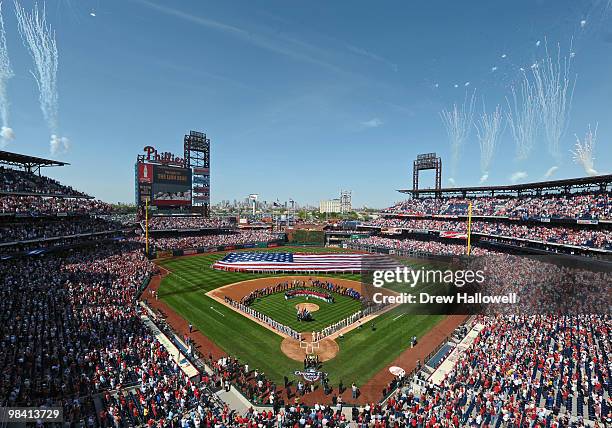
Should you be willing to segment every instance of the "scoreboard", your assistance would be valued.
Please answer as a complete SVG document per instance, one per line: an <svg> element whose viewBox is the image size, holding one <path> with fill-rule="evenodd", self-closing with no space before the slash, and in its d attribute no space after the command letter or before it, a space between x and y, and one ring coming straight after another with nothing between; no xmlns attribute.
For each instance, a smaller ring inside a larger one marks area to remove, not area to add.
<svg viewBox="0 0 612 428"><path fill-rule="evenodd" d="M192 206L192 172L190 168L178 167L139 162L136 165L136 205L142 205L148 200L151 206L165 207L182 206Z"/></svg>
<svg viewBox="0 0 612 428"><path fill-rule="evenodd" d="M191 130L184 138L183 155L176 155L167 151L158 151L155 147L148 145L143 148L143 153L137 155L135 167L135 202L138 207L142 207L147 203L155 208L166 207L168 212L177 211L199 213L207 218L210 214L210 139L203 133Z"/></svg>

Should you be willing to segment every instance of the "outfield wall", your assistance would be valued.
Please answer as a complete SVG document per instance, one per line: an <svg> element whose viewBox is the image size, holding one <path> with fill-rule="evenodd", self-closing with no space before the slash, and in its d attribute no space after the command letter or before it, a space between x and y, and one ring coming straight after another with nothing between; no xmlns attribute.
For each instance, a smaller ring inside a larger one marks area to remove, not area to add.
<svg viewBox="0 0 612 428"><path fill-rule="evenodd" d="M303 245L312 245L325 246L325 232L321 230L309 230L299 229L293 231L289 238L289 242L292 244Z"/></svg>

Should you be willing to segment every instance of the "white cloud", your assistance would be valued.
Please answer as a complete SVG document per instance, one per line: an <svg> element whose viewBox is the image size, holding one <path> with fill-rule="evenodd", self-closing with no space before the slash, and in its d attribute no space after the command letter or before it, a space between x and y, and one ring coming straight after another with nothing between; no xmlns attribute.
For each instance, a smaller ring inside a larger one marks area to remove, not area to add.
<svg viewBox="0 0 612 428"><path fill-rule="evenodd" d="M364 122L361 122L361 125L366 128L376 128L382 126L384 122L380 119L376 117Z"/></svg>
<svg viewBox="0 0 612 428"><path fill-rule="evenodd" d="M523 181L527 178L528 174L524 171L517 171L510 176L510 179L511 183L515 184L519 182L519 181Z"/></svg>

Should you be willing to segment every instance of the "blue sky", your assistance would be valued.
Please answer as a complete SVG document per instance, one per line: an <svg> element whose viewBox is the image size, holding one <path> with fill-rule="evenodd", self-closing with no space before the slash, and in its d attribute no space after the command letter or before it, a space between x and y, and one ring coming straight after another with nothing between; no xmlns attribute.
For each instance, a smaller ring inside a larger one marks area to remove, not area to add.
<svg viewBox="0 0 612 428"><path fill-rule="evenodd" d="M146 144L181 154L183 134L192 129L206 132L212 140L212 200L239 199L253 192L268 200L293 198L303 204L337 196L340 189L352 189L354 205L384 207L402 198L394 189L411 187L411 162L418 153L434 151L443 156L445 185L449 177L450 145L439 115L440 110L464 99L466 88L477 92L477 114L484 100L489 109L504 102L522 67L527 67L542 57L544 38L554 49L559 42L567 53L573 37L572 74L578 75L567 132L561 143L562 161L557 163L547 152L542 131L538 136L534 154L526 161L516 161L510 131L506 128L493 159L488 184L508 184L513 173L526 173L525 181L539 181L550 167L557 164L556 178L582 176L583 170L572 162L569 152L574 143L574 133L584 134L588 124L599 123L595 167L600 172L610 172L612 155L612 12L606 9L608 0L474 1L380 1L290 2L282 1L58 0L47 3L47 19L56 32L59 54L59 115L61 134L71 140L71 150L55 156L73 165L48 171L50 175L106 201L134 201L134 160ZM49 133L38 105L37 87L29 71L33 64L18 35L12 2L5 2L3 9L9 53L16 76L8 82L11 123L17 137L4 150L49 157ZM478 185L480 158L476 132L471 132L454 178L459 185ZM433 180L431 175L423 180L429 186ZM21 2L29 9L34 2Z"/></svg>

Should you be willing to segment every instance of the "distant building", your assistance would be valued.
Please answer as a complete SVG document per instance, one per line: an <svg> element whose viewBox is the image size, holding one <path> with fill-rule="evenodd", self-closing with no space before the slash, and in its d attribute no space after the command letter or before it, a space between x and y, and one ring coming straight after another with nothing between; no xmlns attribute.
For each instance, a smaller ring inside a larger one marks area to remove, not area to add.
<svg viewBox="0 0 612 428"><path fill-rule="evenodd" d="M352 192L350 191L341 191L340 196L340 212L343 214L352 212Z"/></svg>
<svg viewBox="0 0 612 428"><path fill-rule="evenodd" d="M341 211L341 203L340 199L331 199L329 200L321 200L319 204L319 212L322 213L340 213Z"/></svg>

